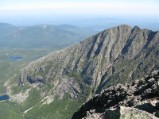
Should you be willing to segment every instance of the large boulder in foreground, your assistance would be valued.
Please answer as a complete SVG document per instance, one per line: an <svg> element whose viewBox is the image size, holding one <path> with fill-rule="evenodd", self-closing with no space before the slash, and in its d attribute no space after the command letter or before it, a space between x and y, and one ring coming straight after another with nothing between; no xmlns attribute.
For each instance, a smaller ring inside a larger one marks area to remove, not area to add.
<svg viewBox="0 0 159 119"><path fill-rule="evenodd" d="M92 114L88 114L87 117L81 118L84 119L102 119L100 118L105 119L158 119L158 118L151 114L145 111L137 109L138 108L128 107L120 106L120 108L114 110L115 109L110 110L112 109L109 109L104 112L104 114L96 113Z"/></svg>

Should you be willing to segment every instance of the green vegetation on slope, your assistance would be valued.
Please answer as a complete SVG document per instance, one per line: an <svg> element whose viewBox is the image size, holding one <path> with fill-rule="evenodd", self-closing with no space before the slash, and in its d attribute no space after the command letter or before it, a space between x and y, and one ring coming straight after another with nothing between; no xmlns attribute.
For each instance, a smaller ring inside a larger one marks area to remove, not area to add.
<svg viewBox="0 0 159 119"><path fill-rule="evenodd" d="M43 104L39 103L29 111L27 112L29 113L25 114L25 119L70 119L74 111L78 109L77 108L85 101L78 99L79 100L71 99L70 99L66 97L62 100L60 100L56 98L54 100L51 104L47 105L48 104L41 105Z"/></svg>
<svg viewBox="0 0 159 119"><path fill-rule="evenodd" d="M22 112L20 112L20 107L16 104L11 102L5 101L2 102L1 100L0 105L0 119L24 119Z"/></svg>

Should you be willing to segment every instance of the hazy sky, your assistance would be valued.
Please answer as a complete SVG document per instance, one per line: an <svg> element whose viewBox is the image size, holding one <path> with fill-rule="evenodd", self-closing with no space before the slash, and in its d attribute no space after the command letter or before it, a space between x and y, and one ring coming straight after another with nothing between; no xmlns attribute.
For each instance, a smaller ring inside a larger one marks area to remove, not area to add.
<svg viewBox="0 0 159 119"><path fill-rule="evenodd" d="M26 23L25 19L27 20L31 19L36 21L36 17L42 20L41 18L43 18L43 23L50 21L47 19L51 18L55 20L56 18L57 20L61 19L61 20L65 18L67 22L67 20L81 18L85 19L94 18L112 17L119 18L128 17L126 18L137 17L153 20L155 21L156 23L159 18L159 0L0 0L0 16L2 21L0 21L1 22L7 22L14 23L17 19L17 21L22 22L22 21L19 20L24 20L23 22Z"/></svg>
<svg viewBox="0 0 159 119"><path fill-rule="evenodd" d="M139 15L159 15L158 13L159 9L159 0L0 0L0 15L19 15L24 14L28 15L41 14L54 14L52 13L61 14L84 14L105 15L114 14L118 15L119 14L128 15L132 14Z"/></svg>

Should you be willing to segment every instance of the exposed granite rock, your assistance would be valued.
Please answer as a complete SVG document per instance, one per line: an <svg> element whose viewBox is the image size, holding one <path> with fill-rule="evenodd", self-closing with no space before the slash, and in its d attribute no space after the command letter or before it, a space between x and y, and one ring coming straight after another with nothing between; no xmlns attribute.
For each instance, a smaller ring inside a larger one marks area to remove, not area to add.
<svg viewBox="0 0 159 119"><path fill-rule="evenodd" d="M159 94L159 70L157 71L158 70L154 71L148 76L141 80L137 80L129 84L122 85L120 84L114 87L114 86L111 87L105 90L102 93L95 96L83 105L78 111L73 114L72 119L100 119L133 119L156 119L159 115L159 98L158 100ZM130 107L132 108L127 108Z"/></svg>
<svg viewBox="0 0 159 119"><path fill-rule="evenodd" d="M120 106L119 108L113 109L108 109L104 111L106 112L102 113L95 113L88 115L86 115L88 116L81 119L85 119L158 119L158 118L151 114L145 111L140 110L136 108L130 107L126 107Z"/></svg>
<svg viewBox="0 0 159 119"><path fill-rule="evenodd" d="M102 119L158 119L158 118L154 116L155 115L149 113L145 111L140 110L136 108L130 107L126 107L120 106L120 108L118 108L112 111L108 110L107 109L104 113L104 118Z"/></svg>

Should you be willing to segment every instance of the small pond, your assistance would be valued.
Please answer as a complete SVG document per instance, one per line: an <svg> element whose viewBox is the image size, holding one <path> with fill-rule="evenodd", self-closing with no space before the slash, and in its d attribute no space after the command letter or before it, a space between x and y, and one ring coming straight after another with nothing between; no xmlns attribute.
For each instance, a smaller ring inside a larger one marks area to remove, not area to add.
<svg viewBox="0 0 159 119"><path fill-rule="evenodd" d="M9 95L5 94L4 95L0 95L0 101L4 100L8 100L9 99Z"/></svg>
<svg viewBox="0 0 159 119"><path fill-rule="evenodd" d="M8 58L13 61L18 61L23 59L23 57L19 56L9 56Z"/></svg>

